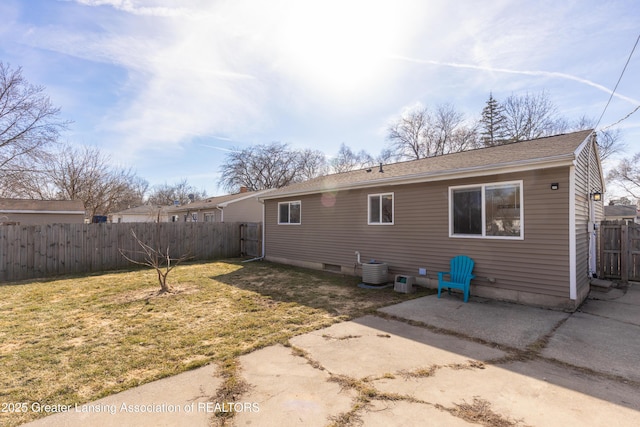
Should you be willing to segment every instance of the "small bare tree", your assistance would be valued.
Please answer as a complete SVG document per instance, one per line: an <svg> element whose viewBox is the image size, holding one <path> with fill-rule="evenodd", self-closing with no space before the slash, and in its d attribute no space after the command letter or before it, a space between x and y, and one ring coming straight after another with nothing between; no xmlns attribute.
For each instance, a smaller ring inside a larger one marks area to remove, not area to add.
<svg viewBox="0 0 640 427"><path fill-rule="evenodd" d="M170 272L178 265L182 262L192 258L189 254L185 254L173 259L170 255L170 249L167 244L166 250L160 247L155 248L145 243L138 237L132 228L131 233L137 244L141 247L141 251L134 251L135 254L140 254L144 257L142 261L135 260L126 254L124 250L120 249L119 250L123 257L134 264L149 266L156 270L160 288L160 294L165 293L172 292L172 288L167 282L167 278Z"/></svg>

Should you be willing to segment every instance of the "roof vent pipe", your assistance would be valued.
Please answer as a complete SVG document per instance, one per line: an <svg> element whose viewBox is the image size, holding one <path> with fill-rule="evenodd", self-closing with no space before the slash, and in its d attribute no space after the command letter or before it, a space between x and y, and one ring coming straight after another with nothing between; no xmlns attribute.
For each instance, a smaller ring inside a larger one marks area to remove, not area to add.
<svg viewBox="0 0 640 427"><path fill-rule="evenodd" d="M379 172L380 173L384 173L383 167L383 163L381 162L380 161Z"/></svg>

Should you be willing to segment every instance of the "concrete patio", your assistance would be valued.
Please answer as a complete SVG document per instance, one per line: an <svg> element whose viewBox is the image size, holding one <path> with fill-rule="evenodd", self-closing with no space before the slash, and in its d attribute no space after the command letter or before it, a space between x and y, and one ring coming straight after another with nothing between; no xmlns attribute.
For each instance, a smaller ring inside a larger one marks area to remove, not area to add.
<svg viewBox="0 0 640 427"><path fill-rule="evenodd" d="M626 291L615 289L606 294L593 295L576 313L566 313L505 303L473 297L465 305L458 295L428 296L381 309L378 313L293 338L288 346L271 346L240 357L243 378L250 384L249 390L234 404L242 404L232 423L237 426L325 426L331 424L377 426L435 425L452 426L478 425L468 417L533 426L601 425L634 426L640 424L640 370L637 363L640 350L640 284L632 284ZM120 408L122 403L144 405L174 404L181 411L138 414L119 411L88 414L73 412L51 416L30 424L45 426L212 425L211 405L222 402L210 402L220 381L213 367L205 367L105 398L92 404Z"/></svg>

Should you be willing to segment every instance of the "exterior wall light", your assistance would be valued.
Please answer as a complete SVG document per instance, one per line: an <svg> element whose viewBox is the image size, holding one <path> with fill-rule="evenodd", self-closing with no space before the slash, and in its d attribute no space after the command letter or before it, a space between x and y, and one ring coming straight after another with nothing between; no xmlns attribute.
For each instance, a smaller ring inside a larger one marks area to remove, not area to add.
<svg viewBox="0 0 640 427"><path fill-rule="evenodd" d="M559 188L559 184L557 183L552 183L550 187L552 191L553 190L558 190Z"/></svg>
<svg viewBox="0 0 640 427"><path fill-rule="evenodd" d="M602 200L602 196L601 192L596 191L591 194L591 197L593 201L600 201Z"/></svg>

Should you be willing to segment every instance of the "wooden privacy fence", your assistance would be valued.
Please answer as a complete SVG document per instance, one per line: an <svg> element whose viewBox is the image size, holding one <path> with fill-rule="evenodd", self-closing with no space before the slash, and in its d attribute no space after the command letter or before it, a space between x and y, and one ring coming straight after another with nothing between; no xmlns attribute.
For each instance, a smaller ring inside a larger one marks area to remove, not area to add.
<svg viewBox="0 0 640 427"><path fill-rule="evenodd" d="M0 227L0 283L35 278L47 277L56 275L95 272L129 267L133 265L122 256L120 248L132 259L141 260L140 247L131 234L132 229L141 241L153 247L168 248L172 257L189 254L196 260L236 257L240 255L240 223L202 223L135 223L65 224L35 225L30 226L10 225Z"/></svg>
<svg viewBox="0 0 640 427"><path fill-rule="evenodd" d="M259 257L262 253L262 223L246 223L240 225L241 256Z"/></svg>
<svg viewBox="0 0 640 427"><path fill-rule="evenodd" d="M619 279L623 281L640 281L640 224L628 223L621 221L603 221L600 226L600 270L602 278L615 279Z"/></svg>

